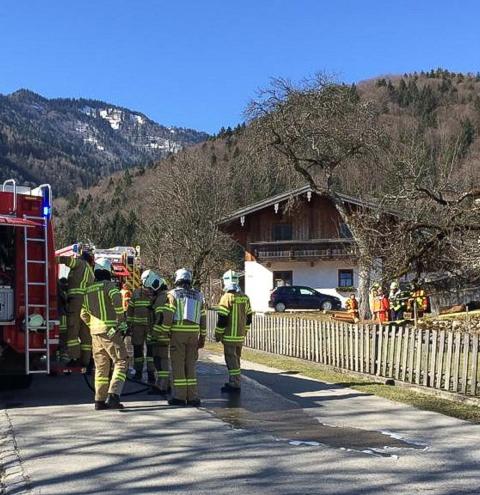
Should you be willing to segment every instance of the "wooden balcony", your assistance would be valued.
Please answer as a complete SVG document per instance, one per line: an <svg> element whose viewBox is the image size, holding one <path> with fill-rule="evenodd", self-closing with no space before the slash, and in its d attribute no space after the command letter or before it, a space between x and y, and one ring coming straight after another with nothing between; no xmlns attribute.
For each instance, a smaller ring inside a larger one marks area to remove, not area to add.
<svg viewBox="0 0 480 495"><path fill-rule="evenodd" d="M260 261L280 261L284 260L309 261L313 261L323 259L342 259L355 257L355 246L351 239L338 239L333 240L325 240L321 242L298 241L281 241L270 243L251 243L251 253Z"/></svg>

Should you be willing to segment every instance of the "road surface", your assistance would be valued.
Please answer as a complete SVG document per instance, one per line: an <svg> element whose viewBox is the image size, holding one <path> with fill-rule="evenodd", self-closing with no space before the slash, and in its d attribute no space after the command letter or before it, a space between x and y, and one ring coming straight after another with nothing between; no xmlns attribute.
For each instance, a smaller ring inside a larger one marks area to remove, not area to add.
<svg viewBox="0 0 480 495"><path fill-rule="evenodd" d="M125 397L125 411L93 411L91 393L80 376L36 377L31 390L0 393L0 462L3 466L2 484L5 494L81 495L94 494L136 495L164 493L181 494L353 494L476 494L480 493L480 426L434 413L422 411L350 389L309 379L292 372L283 372L247 362L242 397L228 398L219 391L226 377L222 358L204 351L198 369L203 403L201 408L172 408L157 397L144 393ZM135 384L128 383L127 392L140 388Z"/></svg>

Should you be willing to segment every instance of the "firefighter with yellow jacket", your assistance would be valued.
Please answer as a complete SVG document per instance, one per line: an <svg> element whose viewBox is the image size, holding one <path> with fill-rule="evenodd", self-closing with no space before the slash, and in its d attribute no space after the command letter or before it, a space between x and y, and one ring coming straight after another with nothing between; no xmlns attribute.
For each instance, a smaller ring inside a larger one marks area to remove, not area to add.
<svg viewBox="0 0 480 495"><path fill-rule="evenodd" d="M170 336L170 349L173 379L172 397L169 401L169 405L181 405L200 406L197 384L196 371L196 363L198 359L198 349L204 346L206 333L206 314L203 294L192 287L192 273L185 269L179 269L175 274L175 288L169 291L163 311L161 330L166 336Z"/></svg>
<svg viewBox="0 0 480 495"><path fill-rule="evenodd" d="M236 393L240 392L241 386L241 353L245 338L250 328L252 317L252 313L249 298L241 292L239 285L239 277L234 271L230 270L223 275L224 293L216 309L218 314L217 323L215 330L215 338L217 342L222 342L224 347L224 354L229 376L229 380L221 389L222 392L229 393Z"/></svg>
<svg viewBox="0 0 480 495"><path fill-rule="evenodd" d="M112 267L108 259L100 258L95 265L95 282L87 287L82 310L82 318L89 327L92 336L93 354L95 365L95 410L110 409L120 409L124 407L120 402L120 396L126 379L127 363L127 351L123 339L128 327L125 321L121 295L118 288L111 280ZM113 372L110 379L111 361L113 365Z"/></svg>
<svg viewBox="0 0 480 495"><path fill-rule="evenodd" d="M68 366L88 366L90 362L92 350L92 346L90 334L87 327L80 317L81 311L86 290L86 288L94 282L94 275L92 267L94 264L94 258L92 253L84 250L80 257L61 256L57 258L57 262L65 265L70 269L67 280L67 290L66 323L67 327L66 336L66 347L68 356L70 359Z"/></svg>
<svg viewBox="0 0 480 495"><path fill-rule="evenodd" d="M155 274L150 270L145 270L141 276L142 286L134 291L128 303L127 316L127 323L129 327L134 354L134 359L135 379L140 380L142 379L144 363L146 363L148 379L148 383L155 383L156 379L153 352L153 346L150 340L150 335L152 324L152 305L154 294L154 289L152 285L155 281L154 278ZM145 346L146 348L146 357L145 354Z"/></svg>
<svg viewBox="0 0 480 495"><path fill-rule="evenodd" d="M155 293L152 306L153 318L153 325L151 335L151 340L153 348L154 366L155 364L157 380L156 383L158 389L152 389L149 393L154 394L167 395L170 388L170 363L169 354L170 338L163 332L162 325L164 312L166 308L168 290L164 279L155 273L155 277L152 283L155 285Z"/></svg>

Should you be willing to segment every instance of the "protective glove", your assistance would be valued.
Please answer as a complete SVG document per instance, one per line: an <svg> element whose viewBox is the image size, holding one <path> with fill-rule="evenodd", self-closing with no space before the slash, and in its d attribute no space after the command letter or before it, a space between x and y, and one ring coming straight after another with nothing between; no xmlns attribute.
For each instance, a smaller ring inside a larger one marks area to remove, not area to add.
<svg viewBox="0 0 480 495"><path fill-rule="evenodd" d="M205 336L199 336L197 347L199 349L203 348L205 345Z"/></svg>

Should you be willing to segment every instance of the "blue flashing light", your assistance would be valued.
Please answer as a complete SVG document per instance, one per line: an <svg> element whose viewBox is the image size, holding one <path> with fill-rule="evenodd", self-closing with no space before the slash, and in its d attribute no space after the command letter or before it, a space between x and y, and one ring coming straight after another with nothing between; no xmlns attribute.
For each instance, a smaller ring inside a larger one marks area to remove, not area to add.
<svg viewBox="0 0 480 495"><path fill-rule="evenodd" d="M45 217L49 217L51 212L50 213L50 208L48 206L44 206L43 209L43 214Z"/></svg>

